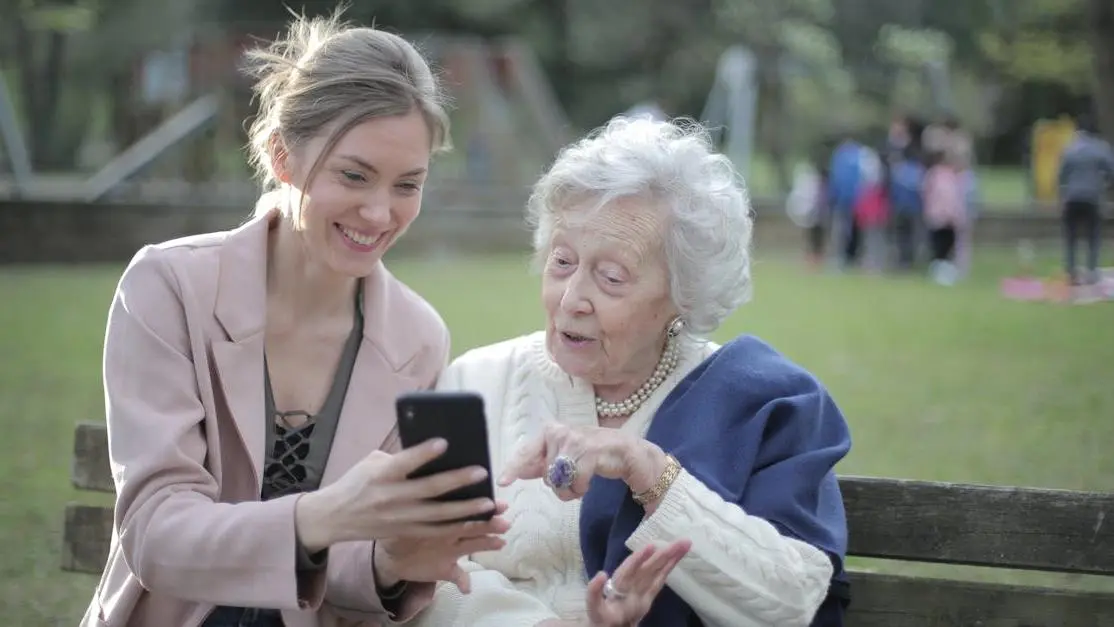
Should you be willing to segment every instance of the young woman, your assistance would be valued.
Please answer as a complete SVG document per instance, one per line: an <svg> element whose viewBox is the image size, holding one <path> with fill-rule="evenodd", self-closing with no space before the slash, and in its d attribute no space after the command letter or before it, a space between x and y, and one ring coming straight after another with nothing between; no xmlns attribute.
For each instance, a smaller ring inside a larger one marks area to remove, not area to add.
<svg viewBox="0 0 1114 627"><path fill-rule="evenodd" d="M444 450L436 440L394 455L394 400L400 392L433 386L449 357L449 336L438 313L388 272L381 258L417 217L431 156L448 143L448 126L437 84L426 62L407 41L377 29L347 27L336 19L297 19L273 47L253 52L260 109L251 129L252 159L267 187L252 219L235 231L201 235L145 247L126 268L111 305L105 342L104 375L111 460L118 493L110 558L82 626L307 627L409 619L432 598L434 581L448 580L467 591L468 579L455 563L460 556L501 547L507 523L497 516L487 523L437 524L497 507L491 500L435 505L427 499L484 478L483 469L471 468L412 481L406 475Z"/></svg>

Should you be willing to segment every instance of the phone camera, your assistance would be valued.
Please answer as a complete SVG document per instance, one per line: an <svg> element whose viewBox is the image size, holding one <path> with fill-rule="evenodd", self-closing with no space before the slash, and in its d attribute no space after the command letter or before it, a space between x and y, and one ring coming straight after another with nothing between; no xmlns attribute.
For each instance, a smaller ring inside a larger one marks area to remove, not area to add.
<svg viewBox="0 0 1114 627"><path fill-rule="evenodd" d="M409 420L412 420L414 417L414 413L413 408L409 407L407 407L404 411L404 417Z"/></svg>

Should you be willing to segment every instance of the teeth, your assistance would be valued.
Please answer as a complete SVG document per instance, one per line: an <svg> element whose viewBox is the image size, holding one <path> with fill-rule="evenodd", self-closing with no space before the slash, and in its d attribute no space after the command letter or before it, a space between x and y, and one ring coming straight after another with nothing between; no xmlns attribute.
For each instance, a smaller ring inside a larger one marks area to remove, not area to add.
<svg viewBox="0 0 1114 627"><path fill-rule="evenodd" d="M369 246L375 242L378 238L374 237L365 236L347 227L342 226L341 229L345 236L357 243L364 246Z"/></svg>

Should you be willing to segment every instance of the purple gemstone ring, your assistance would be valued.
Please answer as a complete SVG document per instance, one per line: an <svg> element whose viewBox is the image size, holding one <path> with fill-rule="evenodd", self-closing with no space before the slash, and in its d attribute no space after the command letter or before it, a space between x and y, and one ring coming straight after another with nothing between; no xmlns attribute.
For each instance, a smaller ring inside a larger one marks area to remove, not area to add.
<svg viewBox="0 0 1114 627"><path fill-rule="evenodd" d="M550 487L557 490L570 488L577 477L578 470L575 460L565 455L559 455L549 464L545 477L545 483Z"/></svg>

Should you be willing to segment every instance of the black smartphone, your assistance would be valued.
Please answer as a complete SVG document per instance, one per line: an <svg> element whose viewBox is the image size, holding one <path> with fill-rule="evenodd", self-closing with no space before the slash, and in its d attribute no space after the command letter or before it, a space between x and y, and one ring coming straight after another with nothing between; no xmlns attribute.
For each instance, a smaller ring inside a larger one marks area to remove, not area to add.
<svg viewBox="0 0 1114 627"><path fill-rule="evenodd" d="M465 500L484 497L494 499L494 489L488 443L486 416L483 399L480 395L470 392L421 391L402 394L396 398L396 408L399 438L403 448L409 448L436 437L444 438L449 443L446 451L411 474L412 479L471 466L481 466L489 470L486 480L441 495L435 500L444 501ZM493 513L487 512L460 520L491 520Z"/></svg>

